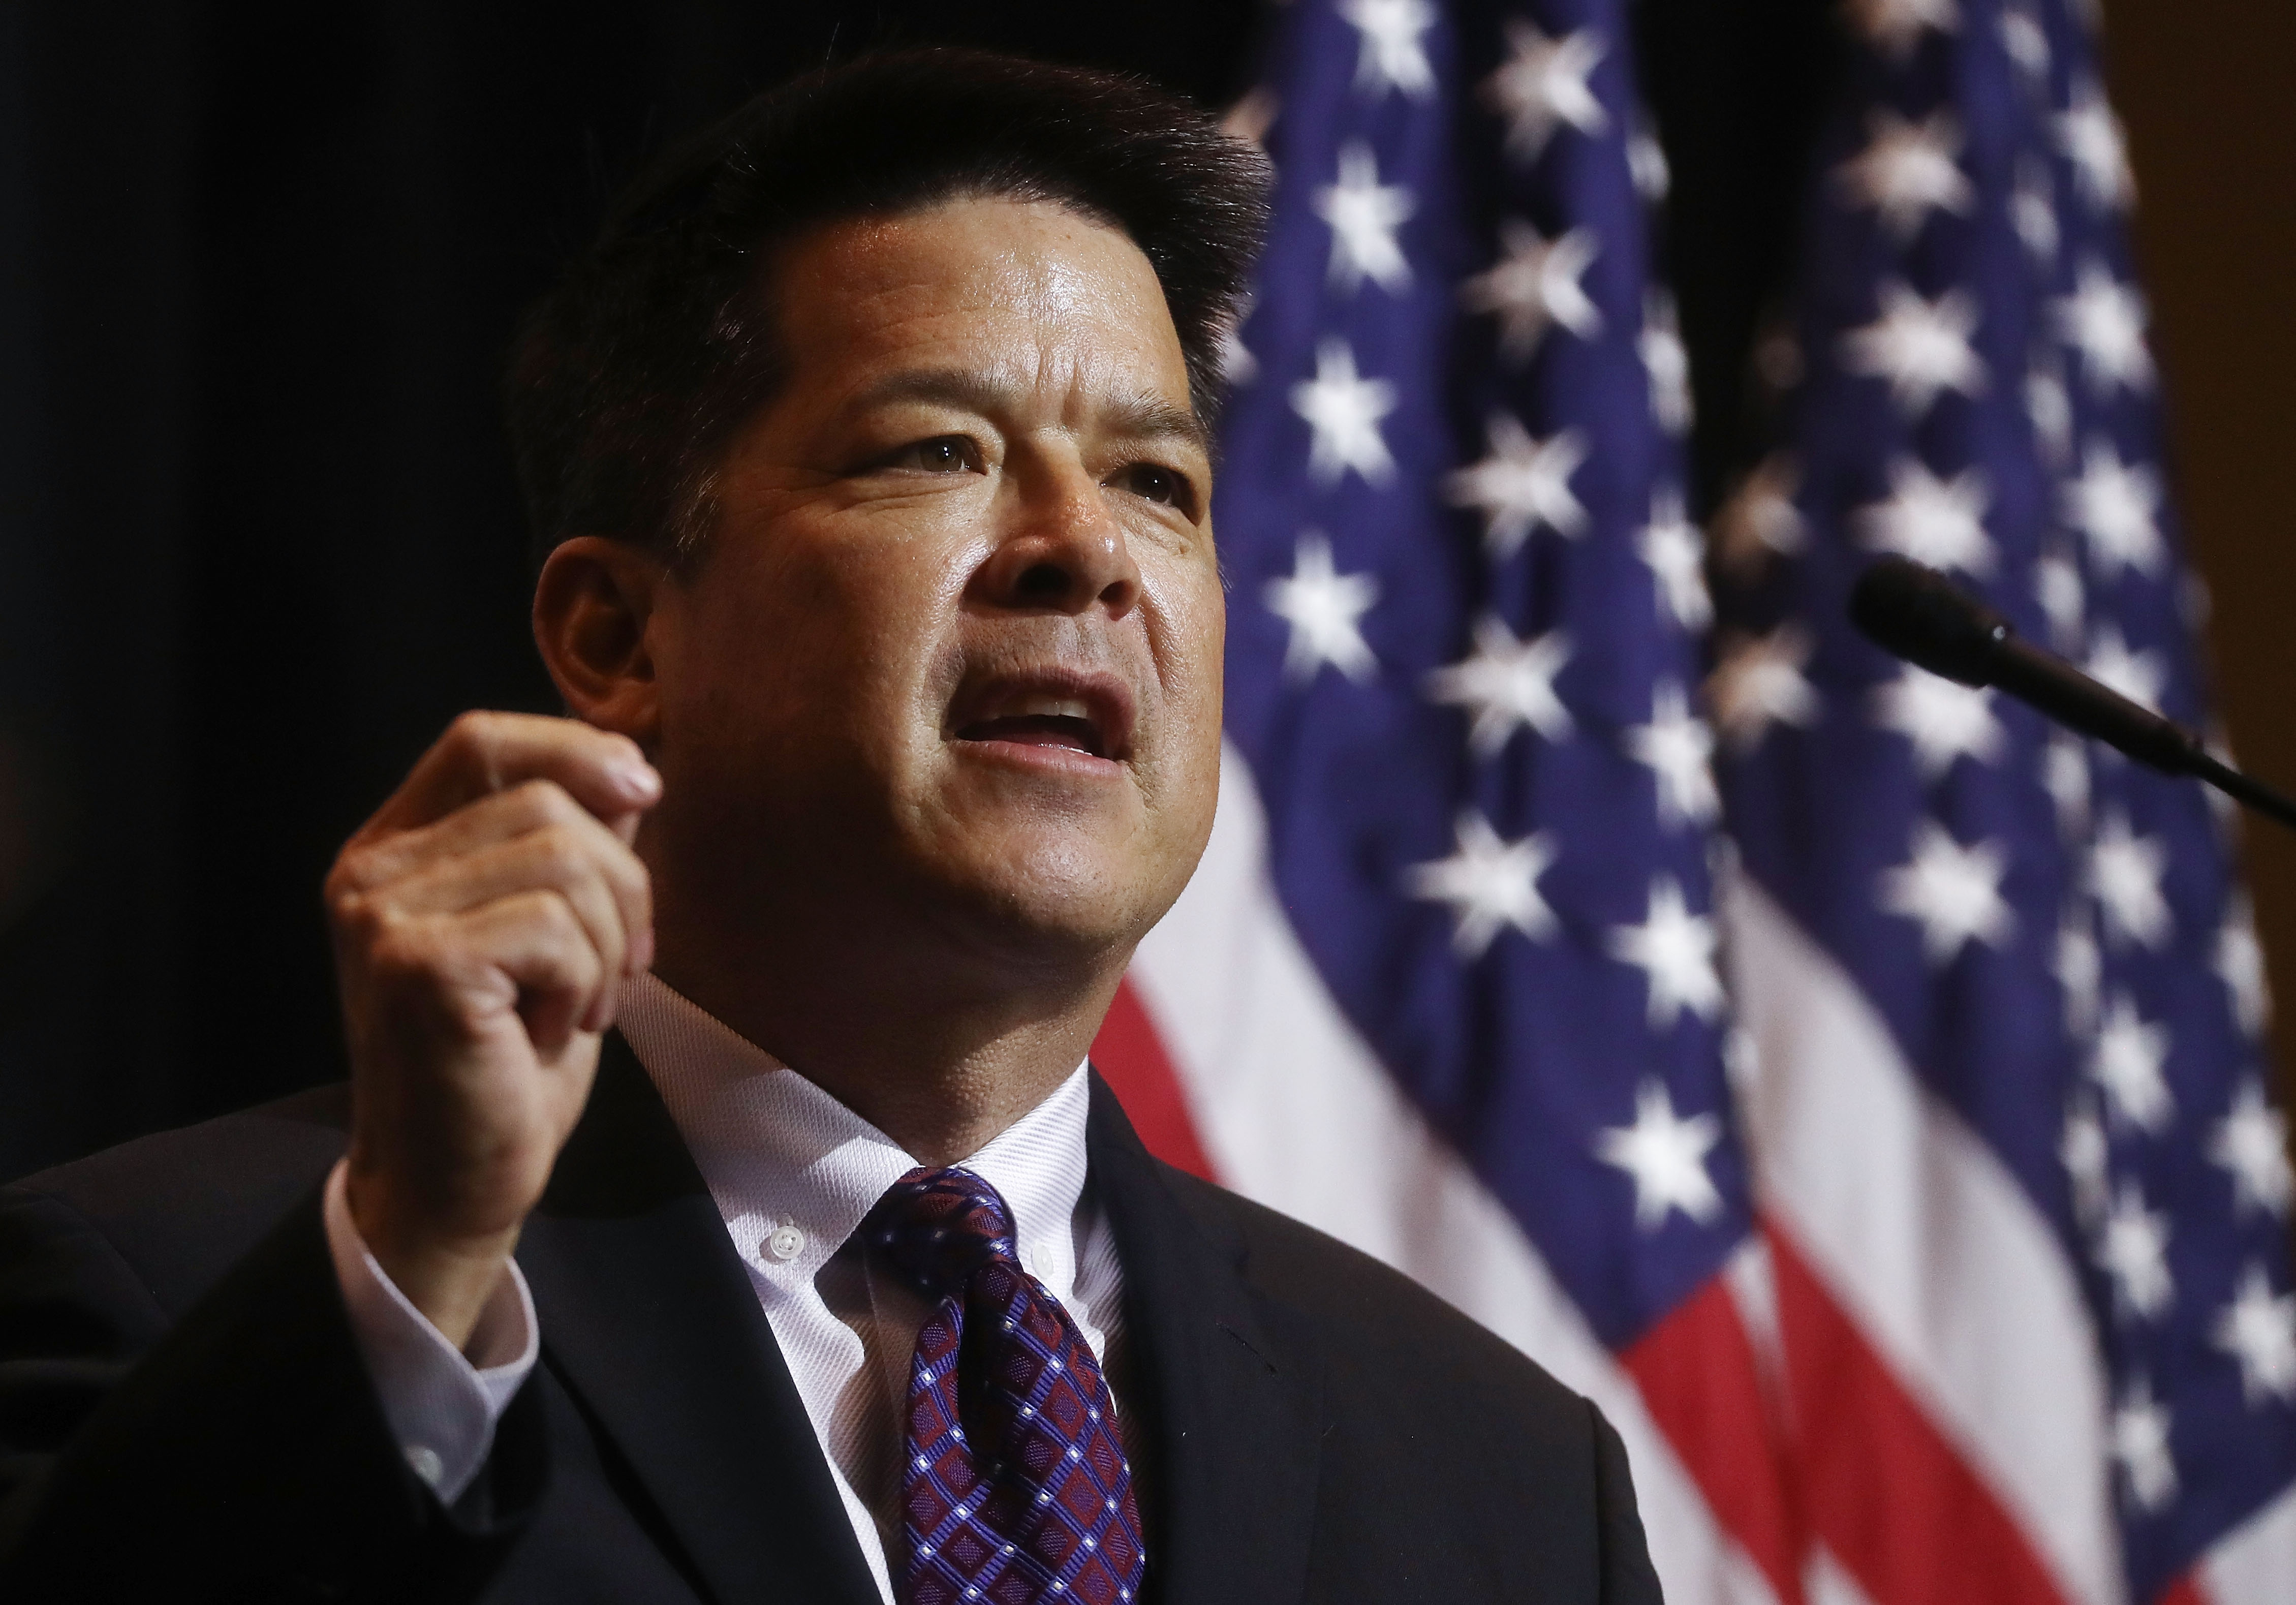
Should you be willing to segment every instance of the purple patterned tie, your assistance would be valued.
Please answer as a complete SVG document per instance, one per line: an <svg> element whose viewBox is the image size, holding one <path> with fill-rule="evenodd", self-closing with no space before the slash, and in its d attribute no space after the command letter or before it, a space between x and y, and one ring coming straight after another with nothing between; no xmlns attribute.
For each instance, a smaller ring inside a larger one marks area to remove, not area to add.
<svg viewBox="0 0 2296 1605"><path fill-rule="evenodd" d="M1145 1560L1128 1464L1116 1433L1111 1396L1092 1350L1062 1305L1018 1263L1010 1212L990 1183L963 1168L917 1169L898 1181L862 1224L866 1243L938 1305L921 1330L912 1363L903 1497L908 1560L900 1593L903 1605L1127 1605L1137 1598Z"/></svg>

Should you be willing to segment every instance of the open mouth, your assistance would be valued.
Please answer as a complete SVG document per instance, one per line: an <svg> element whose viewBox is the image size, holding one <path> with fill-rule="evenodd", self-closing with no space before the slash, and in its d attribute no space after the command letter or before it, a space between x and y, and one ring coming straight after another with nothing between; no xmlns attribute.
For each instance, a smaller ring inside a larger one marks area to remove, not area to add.
<svg viewBox="0 0 2296 1605"><path fill-rule="evenodd" d="M967 688L953 706L947 733L957 741L1040 749L1048 757L1059 751L1106 761L1128 758L1133 717L1130 692L1111 676L1056 669L999 676Z"/></svg>
<svg viewBox="0 0 2296 1605"><path fill-rule="evenodd" d="M1030 746L1066 748L1098 757L1108 757L1102 736L1087 714L1080 710L1073 712L1057 711L1004 715L967 724L956 732L959 740L977 741L1004 741Z"/></svg>

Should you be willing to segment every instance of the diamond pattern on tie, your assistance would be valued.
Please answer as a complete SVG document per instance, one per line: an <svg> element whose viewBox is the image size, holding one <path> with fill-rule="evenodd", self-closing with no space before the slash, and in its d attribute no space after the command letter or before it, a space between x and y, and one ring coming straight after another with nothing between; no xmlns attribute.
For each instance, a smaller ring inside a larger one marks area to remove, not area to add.
<svg viewBox="0 0 2296 1605"><path fill-rule="evenodd" d="M939 1305L921 1330L912 1364L902 1505L908 1558L899 1594L904 1605L1025 1605L1076 1601L1090 1605L1128 1605L1138 1596L1145 1558L1129 1468L1116 1431L1111 1398L1091 1348L1061 1304L1018 1263L1008 1208L988 1182L962 1168L916 1169L894 1183L861 1227L869 1248Z"/></svg>

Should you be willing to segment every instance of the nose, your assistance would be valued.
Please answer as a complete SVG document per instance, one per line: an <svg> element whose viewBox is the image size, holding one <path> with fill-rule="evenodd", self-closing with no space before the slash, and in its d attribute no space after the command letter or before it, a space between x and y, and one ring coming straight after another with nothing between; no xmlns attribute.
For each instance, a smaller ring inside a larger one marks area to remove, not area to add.
<svg viewBox="0 0 2296 1605"><path fill-rule="evenodd" d="M1111 620L1124 617L1137 602L1142 583L1126 534L1105 504L1100 487L1079 471L1022 489L996 547L975 576L972 588L976 598L993 606L1020 611L1080 614L1103 606Z"/></svg>

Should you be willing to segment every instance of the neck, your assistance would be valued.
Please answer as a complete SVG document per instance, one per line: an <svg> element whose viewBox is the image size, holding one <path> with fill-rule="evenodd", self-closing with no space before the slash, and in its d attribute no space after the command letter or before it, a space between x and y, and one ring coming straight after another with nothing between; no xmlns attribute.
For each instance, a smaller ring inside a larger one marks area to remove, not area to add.
<svg viewBox="0 0 2296 1605"><path fill-rule="evenodd" d="M655 974L701 1008L826 1091L929 1167L953 1164L974 1153L1047 1097L1084 1060L1122 974L1128 954L1111 954L1086 965L1003 967L904 951L890 944L856 938L850 927L800 921L778 924L793 938L730 944L720 938L659 926Z"/></svg>

